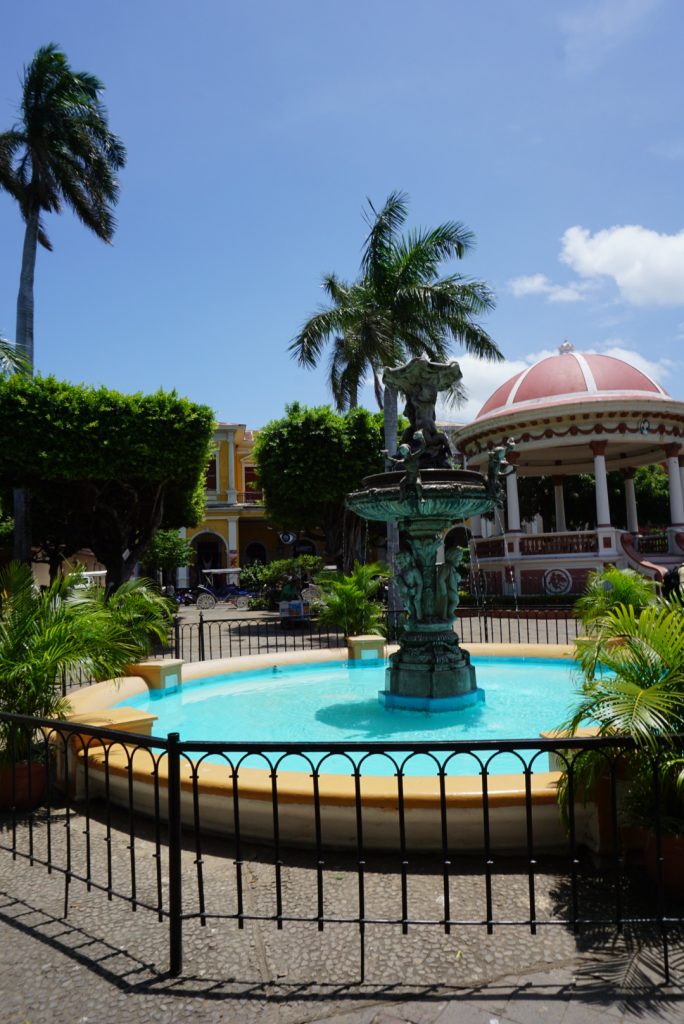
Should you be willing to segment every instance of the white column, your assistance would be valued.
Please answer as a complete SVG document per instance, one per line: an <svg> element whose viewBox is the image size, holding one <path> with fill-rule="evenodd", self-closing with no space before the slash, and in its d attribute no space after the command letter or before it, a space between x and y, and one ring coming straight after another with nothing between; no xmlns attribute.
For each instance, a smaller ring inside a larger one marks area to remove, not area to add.
<svg viewBox="0 0 684 1024"><path fill-rule="evenodd" d="M590 443L594 458L594 463L597 527L611 527L610 512L605 455L607 441L595 441Z"/></svg>
<svg viewBox="0 0 684 1024"><path fill-rule="evenodd" d="M563 477L553 476L554 490L555 513L556 531L558 533L567 531L565 512L564 498Z"/></svg>
<svg viewBox="0 0 684 1024"><path fill-rule="evenodd" d="M634 470L627 470L625 473L625 492L626 508L627 528L630 533L638 534L638 518L634 480Z"/></svg>
<svg viewBox="0 0 684 1024"><path fill-rule="evenodd" d="M235 483L235 452L234 433L230 432L227 437L228 459L228 481L227 500L228 504L235 504L237 501L237 495Z"/></svg>
<svg viewBox="0 0 684 1024"><path fill-rule="evenodd" d="M471 516L471 534L473 538L477 538L482 537L482 517L479 515Z"/></svg>
<svg viewBox="0 0 684 1024"><path fill-rule="evenodd" d="M506 477L507 511L508 532L520 532L521 527L517 483L517 474L515 470L515 464L517 461L519 453L509 453L507 456L508 463L514 467L512 471Z"/></svg>
<svg viewBox="0 0 684 1024"><path fill-rule="evenodd" d="M672 527L684 527L684 502L679 465L679 454L681 446L677 444L666 445L665 451L669 481L670 514Z"/></svg>

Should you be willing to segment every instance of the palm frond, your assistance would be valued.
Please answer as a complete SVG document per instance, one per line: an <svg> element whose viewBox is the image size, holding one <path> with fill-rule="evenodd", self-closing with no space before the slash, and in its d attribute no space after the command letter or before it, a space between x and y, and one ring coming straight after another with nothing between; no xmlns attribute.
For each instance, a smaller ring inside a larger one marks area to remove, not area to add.
<svg viewBox="0 0 684 1024"><path fill-rule="evenodd" d="M408 214L408 196L404 193L396 190L391 192L381 210L377 211L370 199L367 199L367 208L363 215L369 227L369 233L365 241L362 253L361 264L363 275L377 281L382 276L383 266L390 251L396 235L405 222Z"/></svg>

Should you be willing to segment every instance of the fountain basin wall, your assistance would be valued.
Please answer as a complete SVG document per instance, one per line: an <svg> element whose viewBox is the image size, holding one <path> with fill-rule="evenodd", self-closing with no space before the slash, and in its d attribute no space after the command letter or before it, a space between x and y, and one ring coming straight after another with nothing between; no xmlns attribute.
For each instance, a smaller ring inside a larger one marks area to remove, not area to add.
<svg viewBox="0 0 684 1024"><path fill-rule="evenodd" d="M140 813L153 815L155 798L150 751L140 748L133 752L125 747L123 743L75 752L71 769L71 783L77 794L83 789L84 757L88 757L88 779L91 798L105 793L105 767L109 773L110 800L129 807L129 772L133 772L133 808ZM527 850L526 799L522 774L488 776L488 798L492 848L500 852L522 852ZM451 852L475 852L483 850L482 779L478 776L448 776L444 782L448 841ZM442 849L441 805L438 777L404 777L403 782L406 840L409 849ZM280 839L287 844L314 845L315 827L313 780L306 771L278 771L277 782ZM396 778L365 776L361 782L364 845L370 848L397 849L399 845L398 783ZM319 792L323 846L356 848L357 840L355 782L350 775L320 775ZM267 769L241 768L238 776L241 838L268 843L273 841L273 795L271 774ZM233 834L233 789L229 765L202 763L198 769L198 795L201 830L216 834ZM556 798L557 771L535 771L530 780L535 850L567 849L567 836L561 824ZM126 697L145 692L147 684L142 677L129 677L118 688L115 682L98 683L73 695L71 720L84 721L84 731L123 709L111 708ZM339 660L345 657L344 649L321 652L296 652L212 661L183 666L182 681L258 668ZM472 654L569 657L572 648L551 645L470 645ZM192 764L184 756L181 760L183 824L193 827L195 814ZM593 845L596 828L593 808L578 808L577 831ZM166 761L162 757L159 767L160 804L163 813L166 802Z"/></svg>

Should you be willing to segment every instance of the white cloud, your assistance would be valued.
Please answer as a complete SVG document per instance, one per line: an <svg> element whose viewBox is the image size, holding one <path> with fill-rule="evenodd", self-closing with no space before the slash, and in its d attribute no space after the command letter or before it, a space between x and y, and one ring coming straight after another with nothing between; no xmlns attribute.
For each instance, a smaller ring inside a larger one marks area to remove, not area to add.
<svg viewBox="0 0 684 1024"><path fill-rule="evenodd" d="M665 387L665 380L674 373L678 366L676 362L665 357L655 360L650 360L633 349L627 348L620 339L609 339L598 347L589 347L583 351L596 352L623 360L651 377Z"/></svg>
<svg viewBox="0 0 684 1024"><path fill-rule="evenodd" d="M550 350L527 355L520 359L503 361L498 363L481 360L471 354L457 354L456 358L460 366L467 395L467 401L456 408L439 401L436 409L439 420L468 423L474 419L486 401L495 390L513 376L522 371L537 360L555 353Z"/></svg>
<svg viewBox="0 0 684 1024"><path fill-rule="evenodd" d="M516 277L508 281L508 287L515 297L522 297L530 295L545 295L550 302L577 302L585 299L590 286L586 281L568 285L553 284L545 274L538 273L533 275Z"/></svg>
<svg viewBox="0 0 684 1024"><path fill-rule="evenodd" d="M566 62L571 71L578 72L589 71L599 66L616 50L634 37L644 21L659 4L661 0L593 0L582 7L560 17L559 25L563 40Z"/></svg>
<svg viewBox="0 0 684 1024"><path fill-rule="evenodd" d="M617 285L624 300L635 305L675 306L684 304L684 230L672 235L662 234L639 225L624 225L601 230L592 235L590 231L579 226L571 227L564 233L560 258L584 279L611 278Z"/></svg>

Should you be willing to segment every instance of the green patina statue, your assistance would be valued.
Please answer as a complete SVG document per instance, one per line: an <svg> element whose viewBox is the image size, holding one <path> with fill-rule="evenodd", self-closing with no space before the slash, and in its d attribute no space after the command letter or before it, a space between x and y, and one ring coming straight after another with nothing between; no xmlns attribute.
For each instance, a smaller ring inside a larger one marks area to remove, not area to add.
<svg viewBox="0 0 684 1024"><path fill-rule="evenodd" d="M385 706L423 710L449 710L470 706L485 698L477 687L468 652L461 650L453 624L459 599L461 551L449 547L441 564L437 561L446 535L455 525L471 516L488 512L503 501L502 479L508 468L506 457L513 441L498 446L490 452L487 476L455 467L447 436L437 428L435 407L439 392L454 388L461 380L461 370L456 362L440 363L417 357L404 365L384 371L384 382L404 392L410 425L403 434L396 456L387 457L392 470L364 479L364 489L348 496L347 505L365 519L398 522L401 549L395 558L395 580L406 610L406 627L400 638L400 649L391 656L387 676L387 689L379 695Z"/></svg>

